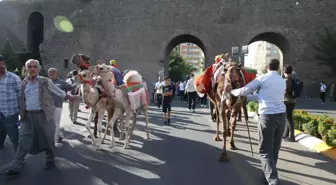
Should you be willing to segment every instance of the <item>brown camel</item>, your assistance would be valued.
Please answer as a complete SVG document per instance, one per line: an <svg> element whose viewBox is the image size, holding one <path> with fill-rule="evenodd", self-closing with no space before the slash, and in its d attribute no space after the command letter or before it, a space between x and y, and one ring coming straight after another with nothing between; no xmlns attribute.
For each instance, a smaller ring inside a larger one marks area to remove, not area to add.
<svg viewBox="0 0 336 185"><path fill-rule="evenodd" d="M234 133L236 125L237 114L239 109L243 108L246 124L248 119L247 112L246 101L246 97L235 97L230 94L230 90L242 87L244 84L244 78L240 70L240 66L233 62L228 57L224 55L223 59L228 62L225 63L223 68L221 73L218 79L218 83L211 87L207 93L210 100L214 105L215 110L216 114L216 135L215 140L220 142L219 131L220 118L223 124L223 150L220 157L220 161L228 162L226 147L226 137L230 135L230 139L229 144L230 148L234 150L236 149L234 142ZM228 117L228 109L231 113L231 133L229 129Z"/></svg>

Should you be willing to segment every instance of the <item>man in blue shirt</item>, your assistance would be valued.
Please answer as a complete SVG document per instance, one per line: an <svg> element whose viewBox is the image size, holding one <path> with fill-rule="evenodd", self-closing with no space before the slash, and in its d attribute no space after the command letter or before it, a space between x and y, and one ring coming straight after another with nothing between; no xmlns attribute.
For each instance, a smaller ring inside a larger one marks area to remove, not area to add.
<svg viewBox="0 0 336 185"><path fill-rule="evenodd" d="M21 78L16 75L6 70L6 65L4 57L0 55L0 150L3 149L6 136L8 135L14 147L14 150L16 150L18 143L18 139L19 135L17 122L18 122L19 103L19 99L21 88Z"/></svg>
<svg viewBox="0 0 336 185"><path fill-rule="evenodd" d="M283 134L285 129L286 123L285 116L286 108L284 102L284 96L286 88L286 84L282 77L279 75L278 70L281 63L276 59L272 59L268 64L268 73L262 76L257 77L257 78L249 83L243 88L232 90L231 94L235 96L246 96L256 91L258 91L256 95L247 96L248 98L256 100L259 102L259 121L258 125L259 145L259 151L262 167L264 174L262 178L262 184L277 185L279 184L278 173L276 167Z"/></svg>

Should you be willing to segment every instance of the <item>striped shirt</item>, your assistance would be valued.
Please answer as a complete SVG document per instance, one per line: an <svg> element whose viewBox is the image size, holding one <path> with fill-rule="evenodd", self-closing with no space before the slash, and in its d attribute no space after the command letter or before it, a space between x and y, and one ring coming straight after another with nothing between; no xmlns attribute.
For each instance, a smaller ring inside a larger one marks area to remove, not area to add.
<svg viewBox="0 0 336 185"><path fill-rule="evenodd" d="M19 97L20 97L22 81L21 81L20 77L11 72L6 71L4 75L0 80L0 112L4 114L5 117L11 116L19 112Z"/></svg>

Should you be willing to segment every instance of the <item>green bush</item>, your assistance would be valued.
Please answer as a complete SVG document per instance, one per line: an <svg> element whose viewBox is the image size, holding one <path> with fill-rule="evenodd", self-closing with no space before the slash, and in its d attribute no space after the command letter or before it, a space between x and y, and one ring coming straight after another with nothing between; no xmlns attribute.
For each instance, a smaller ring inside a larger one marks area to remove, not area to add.
<svg viewBox="0 0 336 185"><path fill-rule="evenodd" d="M254 102L252 102L252 101L248 103L247 106L249 112L253 112L258 113L258 103Z"/></svg>
<svg viewBox="0 0 336 185"><path fill-rule="evenodd" d="M329 146L336 146L336 120L329 117L330 116L324 115L312 115L309 113L305 111L301 110L295 110L293 116L294 125L295 129L298 129L306 133L321 139L326 142Z"/></svg>
<svg viewBox="0 0 336 185"><path fill-rule="evenodd" d="M318 125L319 125L318 121L314 120L310 120L310 121L302 125L303 129L304 132L308 134L319 138L321 137L318 132Z"/></svg>

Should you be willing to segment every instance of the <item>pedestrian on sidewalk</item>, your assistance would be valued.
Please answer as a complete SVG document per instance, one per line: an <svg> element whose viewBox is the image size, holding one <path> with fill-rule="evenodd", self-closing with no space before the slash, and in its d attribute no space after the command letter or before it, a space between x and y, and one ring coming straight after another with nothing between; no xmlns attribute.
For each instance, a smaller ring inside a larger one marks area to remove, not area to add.
<svg viewBox="0 0 336 185"><path fill-rule="evenodd" d="M201 107L206 107L207 103L207 94L204 94L203 98L202 96L201 99Z"/></svg>
<svg viewBox="0 0 336 185"><path fill-rule="evenodd" d="M295 142L294 129L293 116L293 112L295 108L296 102L296 100L293 94L293 82L294 78L292 75L292 66L285 66L284 71L285 80L286 84L285 98L284 101L286 108L286 125L283 137L284 141Z"/></svg>
<svg viewBox="0 0 336 185"><path fill-rule="evenodd" d="M162 88L163 97L163 101L162 110L164 114L164 124L170 125L171 106L172 102L173 88L171 84L169 82L169 78L167 77L165 77L165 84ZM168 113L168 117L167 119L167 115Z"/></svg>
<svg viewBox="0 0 336 185"><path fill-rule="evenodd" d="M279 60L273 59L268 62L267 67L268 72L264 75L258 77L244 87L239 89L232 90L231 94L235 96L248 96L249 99L257 99L259 103L259 119L258 128L259 142L258 140L260 158L263 172L261 184L279 185L280 184L278 176L278 172L276 167L283 134L285 127L285 114L286 108L284 102L284 96L286 88L285 82L279 74L278 71L280 64ZM256 91L259 92L255 95L251 94Z"/></svg>
<svg viewBox="0 0 336 185"><path fill-rule="evenodd" d="M75 78L78 73L79 72L75 70L71 72L71 77L66 80L66 82L72 86L75 86L75 88L70 91L67 91L67 94L74 97L74 100L72 101L68 101L69 105L68 107L69 109L69 116L71 121L75 124L77 123L76 120L77 120L78 112L80 112L79 105L80 107L81 96L80 85L77 85L75 82Z"/></svg>
<svg viewBox="0 0 336 185"><path fill-rule="evenodd" d="M327 87L324 83L323 80L320 84L320 94L321 104L325 104L325 99L326 95Z"/></svg>
<svg viewBox="0 0 336 185"><path fill-rule="evenodd" d="M161 76L160 78L159 76L158 81L155 85L156 94L157 98L157 105L158 109L160 109L162 104L162 86L164 86L165 85L163 81L161 80Z"/></svg>
<svg viewBox="0 0 336 185"><path fill-rule="evenodd" d="M55 123L55 143L62 143L64 136L61 130L60 131L60 126L62 111L63 106L64 98L59 96L58 94L52 93L51 92L52 99L53 97L54 107L55 105L54 115L53 119ZM71 85L66 82L63 80L58 78L57 69L55 68L50 68L48 71L49 80L50 78L54 84L61 90L66 91L70 91L74 89L75 89L76 85Z"/></svg>
<svg viewBox="0 0 336 185"><path fill-rule="evenodd" d="M183 101L184 100L184 96L185 92L184 94L185 88L184 90L184 85L183 81L180 81L179 86L179 92L180 100Z"/></svg>
<svg viewBox="0 0 336 185"><path fill-rule="evenodd" d="M13 145L14 150L16 151L18 144L19 135L17 121L18 123L19 103L19 96L21 89L21 81L20 77L6 70L6 63L4 57L0 55L0 150L4 148L4 143L7 135L8 135Z"/></svg>
<svg viewBox="0 0 336 185"><path fill-rule="evenodd" d="M187 82L185 90L188 95L188 111L191 111L191 108L193 112L195 112L196 106L196 100L197 94L194 84L194 74L191 74L190 78Z"/></svg>
<svg viewBox="0 0 336 185"><path fill-rule="evenodd" d="M23 81L20 96L20 120L21 124L20 131L19 143L14 160L5 173L6 177L14 177L18 176L23 165L24 160L27 153L33 154L37 154L41 152L46 152L47 160L44 170L49 171L55 167L54 156L54 144L55 124L53 118L55 110L52 97L49 91L63 98L74 100L71 96L66 95L66 93L58 88L50 79L40 76L39 77L40 67L39 61L30 58L25 64L28 74L28 75Z"/></svg>

